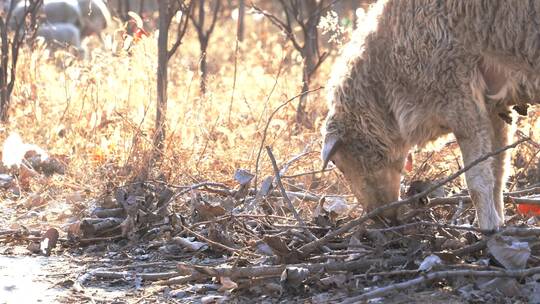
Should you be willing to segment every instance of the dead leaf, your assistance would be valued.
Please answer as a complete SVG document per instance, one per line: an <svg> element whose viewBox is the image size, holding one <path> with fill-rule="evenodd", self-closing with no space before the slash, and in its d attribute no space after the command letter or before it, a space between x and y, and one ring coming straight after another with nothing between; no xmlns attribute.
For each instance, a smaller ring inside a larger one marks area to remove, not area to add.
<svg viewBox="0 0 540 304"><path fill-rule="evenodd" d="M263 293L270 296L270 297L277 298L281 297L283 293L283 287L279 284L271 282L267 283L262 285Z"/></svg>
<svg viewBox="0 0 540 304"><path fill-rule="evenodd" d="M206 243L195 241L192 238L174 237L171 241L181 246L188 251L196 251L205 250L209 247Z"/></svg>
<svg viewBox="0 0 540 304"><path fill-rule="evenodd" d="M68 238L82 237L82 233L80 227L81 222L80 221L76 221L76 222L70 224L67 229Z"/></svg>
<svg viewBox="0 0 540 304"><path fill-rule="evenodd" d="M516 238L509 236L494 235L491 239L488 240L487 245L489 251L494 258L507 269L524 269L530 256L531 252L528 242L519 242Z"/></svg>
<svg viewBox="0 0 540 304"><path fill-rule="evenodd" d="M532 281L526 284L526 288L528 289L524 294L528 297L529 303L540 303L540 275L537 274L532 277Z"/></svg>
<svg viewBox="0 0 540 304"><path fill-rule="evenodd" d="M269 194L273 187L273 176L267 176L263 181L261 184L259 191L257 194L257 196L262 198L263 197L267 196Z"/></svg>
<svg viewBox="0 0 540 304"><path fill-rule="evenodd" d="M227 213L226 209L222 206L219 201L213 202L208 202L203 199L198 193L192 192L191 206L194 212L193 211L194 220L195 222L202 221L210 220L223 215Z"/></svg>
<svg viewBox="0 0 540 304"><path fill-rule="evenodd" d="M239 169L235 171L234 178L240 185L244 185L249 184L254 177L254 175L248 171L243 169Z"/></svg>
<svg viewBox="0 0 540 304"><path fill-rule="evenodd" d="M228 297L227 296L209 295L210 296L205 296L201 298L201 304L211 304L215 303L218 304L225 303L228 299Z"/></svg>
<svg viewBox="0 0 540 304"><path fill-rule="evenodd" d="M278 256L283 257L288 255L291 253L291 249L288 246L286 240L280 237L276 236L268 236L268 235L263 237L263 242L264 242L271 248L273 253Z"/></svg>
<svg viewBox="0 0 540 304"><path fill-rule="evenodd" d="M241 200L245 198L248 194L251 181L254 177L255 176L246 170L242 169L238 169L235 173L234 175L234 179L240 184L240 188L234 192L234 195L233 195L236 200Z"/></svg>
<svg viewBox="0 0 540 304"><path fill-rule="evenodd" d="M326 286L337 287L342 287L348 279L347 275L343 273L338 273L340 274L334 274L320 280L321 283Z"/></svg>
<svg viewBox="0 0 540 304"><path fill-rule="evenodd" d="M256 253L264 255L271 256L275 255L274 251L272 249L268 244L260 242L256 244L256 249L257 247Z"/></svg>
<svg viewBox="0 0 540 304"><path fill-rule="evenodd" d="M349 239L348 248L348 250L357 250L362 244L360 240L354 235Z"/></svg>
<svg viewBox="0 0 540 304"><path fill-rule="evenodd" d="M453 250L461 248L465 246L466 245L463 241L456 239L445 239L441 246L441 250Z"/></svg>
<svg viewBox="0 0 540 304"><path fill-rule="evenodd" d="M41 206L45 204L47 202L46 201L43 197L38 194L30 194L26 199L24 203L24 206L29 209L33 209L33 208Z"/></svg>
<svg viewBox="0 0 540 304"><path fill-rule="evenodd" d="M40 243L34 242L28 243L27 250L34 254L38 254L41 253L41 248Z"/></svg>
<svg viewBox="0 0 540 304"><path fill-rule="evenodd" d="M173 197L174 193L174 191L173 191L167 187L165 187L160 191L159 195L158 200L156 204L156 208L160 208L166 204L169 204L172 197Z"/></svg>
<svg viewBox="0 0 540 304"><path fill-rule="evenodd" d="M57 174L65 174L66 168L67 170L67 165L58 159L54 157L49 157L49 158L43 160L43 159L39 158L39 160L33 164L34 168L39 172L45 174L45 176L51 176L56 173Z"/></svg>
<svg viewBox="0 0 540 304"><path fill-rule="evenodd" d="M66 203L71 204L79 203L83 201L84 201L84 196L85 196L84 192L80 192L73 192L65 196Z"/></svg>
<svg viewBox="0 0 540 304"><path fill-rule="evenodd" d="M236 247L236 246L233 240L234 236L229 233L228 232L226 226L223 226L217 223L212 223L208 228L208 238L213 241L233 248ZM220 249L214 246L210 246L215 250L220 250Z"/></svg>
<svg viewBox="0 0 540 304"><path fill-rule="evenodd" d="M223 285L217 290L221 292L229 291L229 292L233 290L238 288L238 284L233 281L232 280L230 277L220 277L220 283Z"/></svg>
<svg viewBox="0 0 540 304"><path fill-rule="evenodd" d="M438 252L437 254L441 259L444 263L457 263L463 260L458 256L450 252Z"/></svg>
<svg viewBox="0 0 540 304"><path fill-rule="evenodd" d="M14 178L11 176L7 174L0 174L0 188L8 188L12 185Z"/></svg>
<svg viewBox="0 0 540 304"><path fill-rule="evenodd" d="M30 183L32 178L38 176L39 174L34 170L30 168L28 168L24 165L21 165L19 169L19 183L22 189L25 190L29 190L30 188Z"/></svg>
<svg viewBox="0 0 540 304"><path fill-rule="evenodd" d="M492 293L497 292L501 294L506 297L515 297L521 295L521 289L519 284L516 279L512 278L495 278L481 284L478 284L478 288L484 291L488 291Z"/></svg>
<svg viewBox="0 0 540 304"><path fill-rule="evenodd" d="M324 204L326 200L326 197L323 197L323 199L319 200L317 206L312 214L313 220L312 218L312 222L316 225L323 227L330 226L334 224L334 222L330 217L330 216L324 207Z"/></svg>
<svg viewBox="0 0 540 304"><path fill-rule="evenodd" d="M135 235L135 221L132 216L128 215L127 217L120 225L122 233L122 236L127 238L131 240L134 239Z"/></svg>

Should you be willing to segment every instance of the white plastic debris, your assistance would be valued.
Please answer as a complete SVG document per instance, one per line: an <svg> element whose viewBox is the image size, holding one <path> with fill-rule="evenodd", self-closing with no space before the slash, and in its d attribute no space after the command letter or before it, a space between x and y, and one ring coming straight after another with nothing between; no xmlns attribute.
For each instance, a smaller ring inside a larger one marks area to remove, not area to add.
<svg viewBox="0 0 540 304"><path fill-rule="evenodd" d="M439 256L432 254L428 256L423 260L418 269L420 271L428 271L432 269L434 265L442 264L442 261Z"/></svg>

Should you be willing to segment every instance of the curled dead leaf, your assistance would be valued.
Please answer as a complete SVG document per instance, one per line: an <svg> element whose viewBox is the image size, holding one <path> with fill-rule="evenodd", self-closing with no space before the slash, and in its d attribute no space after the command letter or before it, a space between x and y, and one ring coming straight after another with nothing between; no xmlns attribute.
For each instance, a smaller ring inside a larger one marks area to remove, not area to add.
<svg viewBox="0 0 540 304"><path fill-rule="evenodd" d="M220 282L222 285L218 290L218 291L223 292L227 291L231 291L238 288L238 284L233 281L232 280L230 277L220 277Z"/></svg>
<svg viewBox="0 0 540 304"><path fill-rule="evenodd" d="M188 251L194 251L205 250L209 247L206 243L195 241L191 238L175 237L171 240L175 243L181 246Z"/></svg>
<svg viewBox="0 0 540 304"><path fill-rule="evenodd" d="M244 185L249 184L254 177L254 175L248 171L244 169L237 169L234 175L234 179L241 185Z"/></svg>
<svg viewBox="0 0 540 304"><path fill-rule="evenodd" d="M524 269L531 253L531 250L527 242L520 242L515 237L495 235L488 240L487 245L489 251L494 258L507 269Z"/></svg>

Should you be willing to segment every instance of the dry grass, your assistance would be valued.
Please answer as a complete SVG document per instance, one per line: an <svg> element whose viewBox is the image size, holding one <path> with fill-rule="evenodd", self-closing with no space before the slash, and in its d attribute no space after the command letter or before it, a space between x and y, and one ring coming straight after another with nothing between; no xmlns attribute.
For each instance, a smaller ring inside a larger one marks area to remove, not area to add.
<svg viewBox="0 0 540 304"><path fill-rule="evenodd" d="M62 155L68 160L68 170L65 176L55 176L49 179L35 179L28 193L39 193L51 201L62 202L74 191L83 192L89 197L97 197L112 185L118 185L132 178L148 160L146 151L150 150L154 125L156 96L155 82L157 61L156 35L152 34L133 47L130 54L114 55L104 48L94 49L89 60L79 61L68 58L53 60L47 59L43 51L26 51L20 56L17 85L14 92L10 123L0 132L0 142L12 131L18 132L26 142L35 143L53 154ZM235 54L235 42L231 29L236 28L232 20L222 20L217 26L209 47L209 68L208 93L204 96L199 95L198 56L198 43L193 32L189 32L182 46L170 62L168 111L167 118L169 124L164 159L150 175L153 179L162 176L172 184L190 184L206 180L218 181L234 186L233 173L237 168L245 168L254 173L257 154L270 113L285 101L299 93L301 74L300 57L268 23L249 24L246 39ZM327 110L323 90L311 94L308 109L314 127L307 128L295 125L295 101L280 110L271 121L265 144L272 146L278 162L284 162L308 147L312 152L293 165L288 174L319 170L320 129ZM419 153L416 165L421 165L426 158L430 158L429 166L417 172L415 177L432 178L447 174L456 168L459 161L459 154L454 145L430 156L428 152ZM320 175L309 175L293 180L304 188L324 193L349 193L336 172L323 174L326 183L321 184ZM322 66L312 87L316 88L325 84L335 53ZM263 150L260 166L260 177L271 174L271 164ZM236 88L233 93L235 55L237 58ZM529 131L538 130L538 119L531 117L536 127L529 127Z"/></svg>
<svg viewBox="0 0 540 304"><path fill-rule="evenodd" d="M117 185L130 179L147 160L146 153L151 147L156 107L155 81L157 62L157 32L133 46L130 53L116 56L104 48L94 49L89 60L77 61L64 54L57 54L57 59L48 59L44 50L26 51L20 57L17 83L14 91L9 123L1 133L0 142L12 132L18 132L25 142L35 143L51 153L65 156L69 163L66 175L54 177L49 181L33 180L31 192L41 193L53 183L57 191L48 198L61 201L69 192L85 190L89 197L99 196L111 184ZM250 31L236 54L234 37L229 30L235 26L231 19L219 23L209 46L209 66L208 93L202 97L199 93L198 63L199 59L198 42L193 32L188 34L182 46L169 64L168 127L164 160L150 176L165 176L168 181L175 184L190 184L205 180L219 181L234 186L233 175L237 168L246 168L254 173L257 154L270 113L280 105L299 93L301 74L300 58L267 23L257 25L258 31ZM320 128L326 113L324 90L310 94L309 112L314 128L299 127L294 125L296 100L279 111L270 122L265 144L271 145L279 163L303 151L307 145L312 153L295 163L288 174L320 169L319 152ZM332 58L321 69L313 88L324 85ZM261 176L271 174L271 164L263 150L260 166ZM232 103L235 55L237 59L236 86ZM308 189L313 178L309 176L302 179Z"/></svg>

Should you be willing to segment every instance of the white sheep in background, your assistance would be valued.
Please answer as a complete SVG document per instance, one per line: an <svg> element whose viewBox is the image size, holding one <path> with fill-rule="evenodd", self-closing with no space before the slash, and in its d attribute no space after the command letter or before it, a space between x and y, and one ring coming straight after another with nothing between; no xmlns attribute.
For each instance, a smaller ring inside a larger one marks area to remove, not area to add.
<svg viewBox="0 0 540 304"><path fill-rule="evenodd" d="M44 23L69 23L80 28L81 25L82 17L81 10L77 1L78 0L45 0L42 5L41 10L45 17ZM9 26L10 29L14 30L17 24L21 22L28 4L24 1L19 1L16 5L13 11Z"/></svg>
<svg viewBox="0 0 540 304"><path fill-rule="evenodd" d="M81 35L84 37L92 35L96 35L100 36L101 32L107 28L111 23L111 16L110 12L105 4L102 0L78 0L78 1L82 14Z"/></svg>
<svg viewBox="0 0 540 304"><path fill-rule="evenodd" d="M47 23L40 26L37 32L37 37L43 37L48 46L52 49L73 47L79 51L80 55L84 55L84 51L81 47L81 36L79 28L70 23L59 23L49 24Z"/></svg>

